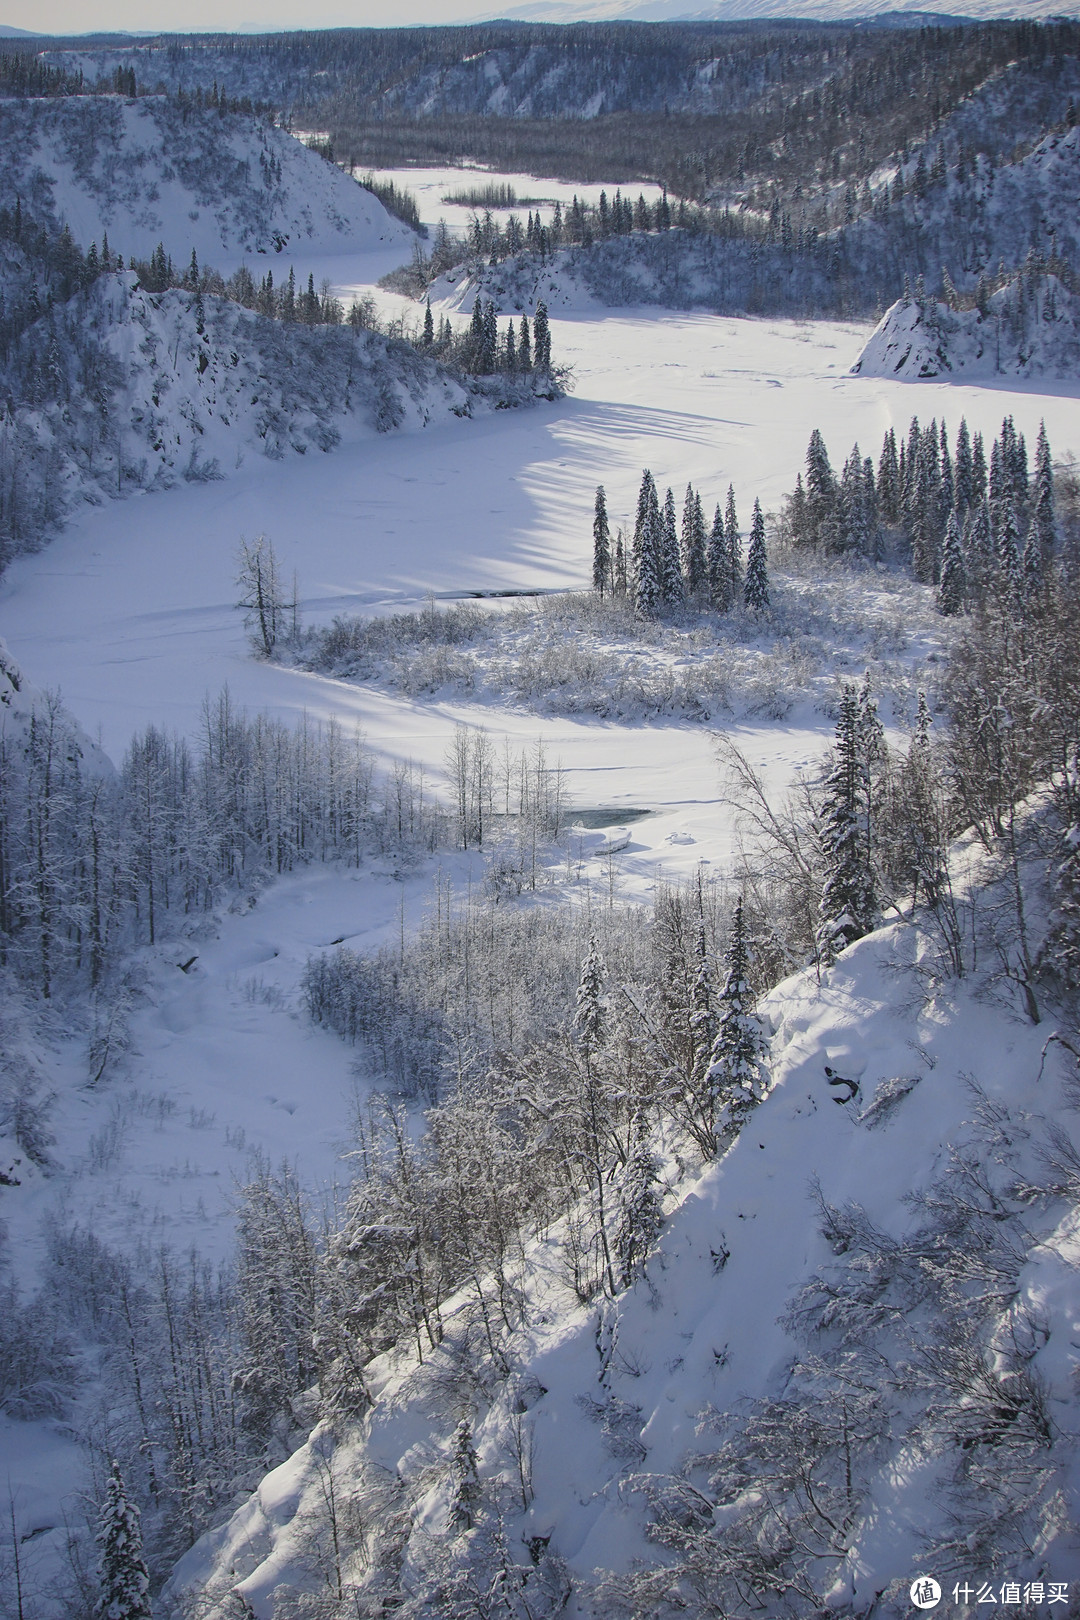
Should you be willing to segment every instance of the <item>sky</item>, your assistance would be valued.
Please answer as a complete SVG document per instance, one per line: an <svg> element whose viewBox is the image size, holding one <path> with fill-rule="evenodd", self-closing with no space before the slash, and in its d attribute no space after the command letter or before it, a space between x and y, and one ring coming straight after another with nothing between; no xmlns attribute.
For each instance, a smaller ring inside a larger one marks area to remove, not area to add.
<svg viewBox="0 0 1080 1620"><path fill-rule="evenodd" d="M0 23L38 33L85 33L99 31L169 32L303 29L354 26L385 26L410 23L448 23L491 14L492 7L481 0L173 0L164 6L151 0L36 0L35 5L8 4L0 14Z"/></svg>

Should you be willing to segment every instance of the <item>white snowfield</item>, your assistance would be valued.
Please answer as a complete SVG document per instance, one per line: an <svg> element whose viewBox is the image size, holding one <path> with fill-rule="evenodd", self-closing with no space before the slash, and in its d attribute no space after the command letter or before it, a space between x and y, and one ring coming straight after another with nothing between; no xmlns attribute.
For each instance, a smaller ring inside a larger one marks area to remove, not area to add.
<svg viewBox="0 0 1080 1620"><path fill-rule="evenodd" d="M171 98L152 96L132 101L116 96L0 101L0 143L5 155L0 201L12 208L18 195L66 223L83 249L107 234L112 251L146 260L160 241L179 266L186 266L194 248L201 264L229 271L245 258L253 258L253 274L271 268L279 280L279 255L286 250L298 256L297 271L308 256L347 250L354 254L389 252L405 260L415 233L387 213L377 199L337 168L282 131L248 115L189 111L188 116Z"/></svg>
<svg viewBox="0 0 1080 1620"><path fill-rule="evenodd" d="M1072 380L1080 379L1080 299L1051 274L1024 290L1015 280L988 298L985 309L952 310L935 299L900 300L885 313L851 369L862 376L895 377L916 381L948 376L990 380L1005 377Z"/></svg>
<svg viewBox="0 0 1080 1620"><path fill-rule="evenodd" d="M532 1449L532 1502L506 1519L512 1538L547 1537L577 1578L587 1580L598 1569L621 1571L648 1554L641 1498L624 1489L629 1474L679 1474L686 1457L716 1442L702 1420L783 1392L801 1347L780 1321L797 1290L835 1265L837 1252L822 1234L813 1183L829 1205L858 1204L877 1228L900 1238L919 1224L908 1200L940 1179L954 1153L971 1162L979 1094L1029 1122L1031 1144L1016 1135L1018 1174L1040 1139L1040 1122L1062 1107L1059 1079L1067 1064L1040 1058L1046 1035L960 982L928 1002L919 971L919 933L903 924L882 929L848 950L820 984L810 971L778 985L759 1009L772 1030L772 1090L725 1158L681 1185L643 1278L607 1306L580 1307L556 1267L554 1244L531 1247L524 1275L528 1323L509 1343L515 1376L490 1403L482 1397L472 1430L483 1481L507 1468L515 1417L524 1402ZM387 1354L372 1365L373 1407L358 1430L337 1435L321 1426L291 1459L268 1475L226 1526L206 1536L180 1561L167 1597L187 1588L205 1593L208 1616L224 1616L229 1592L242 1594L259 1620L275 1614L275 1589L310 1589L310 1527L324 1517L327 1467L347 1490L373 1466L399 1482L413 1512L416 1542L445 1523L453 1426L437 1417L439 1378L449 1376L456 1324L448 1311L447 1344L419 1372L412 1355ZM925 1539L941 1531L941 1504L932 1497L937 1464L905 1441L901 1408L870 1485L870 1500L836 1570L828 1602L861 1610L894 1579L921 1573ZM1046 1328L1033 1364L1062 1423L1073 1420L1080 1239L1073 1220L1050 1212L1019 1271L1016 1310L1029 1306ZM1080 1576L1079 1555L1064 1535L1047 1554L1047 1579L1067 1582ZM827 1083L826 1065L858 1084L859 1096L842 1104ZM566 1615L592 1613L572 1599ZM907 1613L903 1600L884 1612Z"/></svg>

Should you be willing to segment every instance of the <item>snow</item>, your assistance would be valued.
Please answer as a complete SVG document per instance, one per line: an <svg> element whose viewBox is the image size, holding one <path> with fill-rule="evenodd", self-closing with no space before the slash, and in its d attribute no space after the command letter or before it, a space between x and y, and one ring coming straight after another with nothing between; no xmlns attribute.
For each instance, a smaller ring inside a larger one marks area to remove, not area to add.
<svg viewBox="0 0 1080 1620"><path fill-rule="evenodd" d="M1032 443L1042 418L1057 453L1080 446L1077 390L972 386L850 374L866 327L565 307L552 322L555 359L574 368L575 394L550 408L432 425L422 435L352 438L330 455L228 467L222 480L136 496L82 512L41 554L16 560L0 582L0 624L29 684L58 689L86 732L118 760L133 730L152 723L194 735L205 696L227 684L236 703L291 718L302 712L360 725L382 760L415 759L438 779L454 724L467 721L520 744L539 736L566 767L571 804L651 811L627 825L616 857L620 893L644 900L659 877L729 860L733 837L711 735L689 724L619 726L454 700L425 702L252 659L234 604L238 539L269 533L287 570L297 568L305 618L325 623L337 612L394 610L478 590L582 588L588 576L593 490L603 480L613 521L630 520L643 465L679 494L691 480L712 508L733 481L744 522L756 495L768 509L793 485L812 427L821 426L836 465L855 441L874 454L889 425L903 431L913 410L994 436L1006 411ZM898 1219L903 1192L934 1165L971 1105L959 1077L973 1068L990 1089L1027 1096L1038 1064L1036 1035L986 1007L922 1012L888 933L851 951L822 992L807 978L780 988L768 1007L778 1027L779 1087L729 1159L708 1171L667 1228L649 1273L664 1290L665 1311L654 1314L643 1286L627 1299L619 1334L647 1369L624 1392L641 1407L651 1467L675 1465L704 1399L729 1401L767 1388L790 1352L775 1319L793 1283L821 1253L805 1205L806 1176L817 1166L831 1197L862 1197L881 1221ZM56 1206L118 1244L147 1233L219 1258L228 1250L231 1197L253 1150L295 1163L302 1178L332 1197L355 1088L347 1049L302 1018L296 984L307 954L340 939L372 946L420 920L436 877L433 866L406 873L382 865L349 876L316 869L270 887L252 910L142 955L146 991L132 1021L136 1054L129 1074L101 1095L85 1091L80 1033L53 1030L41 1052L62 1094L55 1172L5 1191L4 1214L27 1282L40 1255L39 1217ZM532 1520L582 1571L623 1558L627 1542L611 1459L573 1403L596 1379L592 1316L578 1311L537 1334L531 1362L549 1391ZM81 1484L81 1452L55 1425L17 1426L0 1422L0 1469L10 1476L20 1526L60 1525L60 1496ZM261 1617L290 1555L289 1529L312 1462L304 1452L267 1481L239 1518L213 1538L227 1563L247 1537L258 1552L245 1584ZM831 728L826 714L805 713L799 727L744 722L732 735L774 789L817 755ZM878 1080L924 1074L878 1129L882 1147L829 1099L819 1075L824 1060L848 1067L859 1051L865 1099ZM379 1454L396 1464L425 1431L409 1413L375 1432ZM1033 1283L1047 1311L1065 1312L1071 1299L1049 1259ZM370 257L330 257L340 287L369 285ZM604 882L606 846L581 837L588 882ZM708 1251L723 1231L733 1256L717 1284ZM459 891L474 870L464 856L442 863ZM210 1567L203 1546L184 1563L185 1579ZM732 1359L718 1372L713 1351L729 1341ZM908 1512L901 1479L894 1513Z"/></svg>
<svg viewBox="0 0 1080 1620"><path fill-rule="evenodd" d="M600 1383L596 1307L572 1307L537 1245L526 1270L530 1324L511 1340L518 1380L543 1386L534 1415L533 1498L519 1533L548 1535L577 1576L626 1568L641 1548L638 1507L619 1485L627 1470L582 1416L581 1401L611 1395L637 1408L629 1433L643 1448L639 1468L650 1475L678 1471L686 1453L699 1447L702 1415L781 1392L796 1349L780 1319L795 1290L830 1261L830 1250L811 1215L813 1178L830 1204L858 1203L878 1226L896 1234L911 1229L910 1194L928 1187L971 1133L974 1076L988 1097L1018 1111L1053 1109L1058 1103L1057 1072L1038 1078L1044 1034L961 983L927 1001L920 985L912 931L894 924L850 948L821 984L811 972L782 983L761 1005L772 1028L772 1091L726 1157L682 1189L641 1281L612 1306L618 1349ZM193 1585L219 1597L235 1585L261 1620L270 1620L276 1585L304 1586L298 1536L305 1512L318 1512L317 1431L311 1442L270 1476L225 1529L199 1543L177 1566L176 1588ZM837 1589L863 1603L893 1579L917 1573L923 1536L934 1527L924 1471L895 1449L880 1470L877 1511L868 1515L837 1577ZM408 1482L435 1435L426 1386L403 1361L390 1355L372 1368L375 1405L362 1435L345 1442L343 1474L367 1460ZM1037 1304L1050 1331L1037 1361L1055 1400L1068 1401L1076 1356L1057 1347L1078 1328L1075 1282L1064 1282L1073 1236L1067 1229L1033 1251L1018 1281L1022 1298ZM852 1107L836 1107L823 1073L828 1062L861 1081L863 1099L902 1074L914 1082L873 1135ZM507 1417L495 1400L476 1420L477 1449L491 1458ZM1068 1581L1080 1577L1080 1552L1058 1544L1052 1549L1048 1578ZM730 1255L718 1271L716 1254L725 1247Z"/></svg>
<svg viewBox="0 0 1080 1620"><path fill-rule="evenodd" d="M977 308L955 312L934 299L897 301L883 316L852 368L854 373L917 381L949 375L982 379L989 382L1003 376L1038 379L1044 386L1059 378L1075 387L1080 373L1080 300L1054 276L1047 276L1026 290L1014 279L988 298L985 313Z"/></svg>
<svg viewBox="0 0 1080 1620"><path fill-rule="evenodd" d="M6 157L0 197L10 207L20 191L51 206L84 248L107 232L112 251L148 260L159 240L179 265L186 266L194 248L201 264L229 272L247 256L279 275L279 255L286 247L297 256L296 270L307 277L306 257L347 249L353 254L371 255L376 274L407 257L414 233L388 213L371 193L282 131L244 114L191 113L186 121L173 100L147 96L136 101L105 97L0 102L0 137ZM270 162L280 166L280 179L270 177Z"/></svg>

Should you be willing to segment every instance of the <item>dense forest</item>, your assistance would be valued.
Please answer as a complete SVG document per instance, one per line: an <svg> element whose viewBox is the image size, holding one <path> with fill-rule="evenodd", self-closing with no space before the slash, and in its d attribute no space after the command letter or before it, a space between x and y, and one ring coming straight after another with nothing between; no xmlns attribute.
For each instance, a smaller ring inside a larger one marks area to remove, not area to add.
<svg viewBox="0 0 1080 1620"><path fill-rule="evenodd" d="M134 67L139 84L244 95L277 105L301 127L327 130L340 159L361 167L474 160L506 170L621 183L659 179L675 194L701 200L718 192L725 200L763 184L789 195L838 181L860 184L897 152L926 141L989 85L996 90L972 132L978 148L1002 157L1077 93L1077 24L1056 22L872 28L844 24L762 23L550 26L502 23L465 28L337 31L244 39L209 36L104 48L93 43L53 50L45 58L91 79Z"/></svg>

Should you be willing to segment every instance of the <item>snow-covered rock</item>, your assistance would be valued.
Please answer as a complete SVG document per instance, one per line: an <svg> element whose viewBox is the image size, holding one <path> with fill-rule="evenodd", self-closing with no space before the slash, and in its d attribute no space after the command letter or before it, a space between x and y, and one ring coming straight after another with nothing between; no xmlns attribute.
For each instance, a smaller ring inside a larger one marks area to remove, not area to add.
<svg viewBox="0 0 1080 1620"><path fill-rule="evenodd" d="M312 255L397 247L404 259L414 238L410 229L387 213L377 199L336 167L279 129L248 114L198 111L161 95L129 100L114 95L0 101L0 145L6 157L0 179L0 205L13 208L17 197L38 217L66 222L83 248L107 233L112 251L148 260L159 240L177 263L186 265L194 248L201 263L227 268L246 255L275 255L286 248Z"/></svg>
<svg viewBox="0 0 1080 1620"><path fill-rule="evenodd" d="M954 310L937 300L925 297L900 299L885 313L852 367L853 374L919 380L953 376L975 379L1003 376L1080 379L1080 296L1068 290L1056 276L1020 274L986 300L982 309Z"/></svg>

